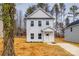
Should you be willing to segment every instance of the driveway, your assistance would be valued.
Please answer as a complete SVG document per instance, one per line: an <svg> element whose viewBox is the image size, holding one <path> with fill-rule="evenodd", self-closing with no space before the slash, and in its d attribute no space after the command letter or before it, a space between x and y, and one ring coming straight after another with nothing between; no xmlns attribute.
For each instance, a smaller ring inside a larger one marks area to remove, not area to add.
<svg viewBox="0 0 79 59"><path fill-rule="evenodd" d="M79 47L77 47L71 44L67 43L57 43L57 45L58 45L66 50L72 54L76 56L79 56Z"/></svg>
<svg viewBox="0 0 79 59"><path fill-rule="evenodd" d="M57 44L48 43L48 45L58 45L63 48L69 52L73 55L75 56L79 56L79 47L73 45L68 43L55 43Z"/></svg>

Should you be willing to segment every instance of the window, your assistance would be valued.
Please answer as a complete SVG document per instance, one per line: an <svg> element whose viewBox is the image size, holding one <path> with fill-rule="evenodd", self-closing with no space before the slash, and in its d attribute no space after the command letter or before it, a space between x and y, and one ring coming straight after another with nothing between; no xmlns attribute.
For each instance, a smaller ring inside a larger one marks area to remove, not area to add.
<svg viewBox="0 0 79 59"><path fill-rule="evenodd" d="M38 39L42 39L42 34L40 32L38 35Z"/></svg>
<svg viewBox="0 0 79 59"><path fill-rule="evenodd" d="M46 36L49 36L49 34L46 34Z"/></svg>
<svg viewBox="0 0 79 59"><path fill-rule="evenodd" d="M46 21L46 25L49 25L49 21Z"/></svg>
<svg viewBox="0 0 79 59"><path fill-rule="evenodd" d="M31 39L34 39L34 33L31 33Z"/></svg>
<svg viewBox="0 0 79 59"><path fill-rule="evenodd" d="M41 26L41 21L38 21L38 26Z"/></svg>
<svg viewBox="0 0 79 59"><path fill-rule="evenodd" d="M31 21L31 26L34 26L34 21Z"/></svg>
<svg viewBox="0 0 79 59"><path fill-rule="evenodd" d="M71 33L72 32L72 28L70 28Z"/></svg>

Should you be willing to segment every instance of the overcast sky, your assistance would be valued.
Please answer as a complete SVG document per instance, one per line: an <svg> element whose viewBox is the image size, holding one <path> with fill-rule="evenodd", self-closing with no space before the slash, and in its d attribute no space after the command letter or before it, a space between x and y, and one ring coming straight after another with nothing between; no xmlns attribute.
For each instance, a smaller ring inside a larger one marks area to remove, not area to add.
<svg viewBox="0 0 79 59"><path fill-rule="evenodd" d="M24 19L24 16L27 9L29 7L36 4L37 3L17 3L16 6L16 10L18 11L22 11L22 19ZM65 3L66 9L66 13L70 12L69 11L69 8L73 5L75 5L79 7L79 4L78 3L74 4L76 3ZM53 7L54 3L50 3L49 5L50 9ZM23 24L22 25L23 27Z"/></svg>
<svg viewBox="0 0 79 59"><path fill-rule="evenodd" d="M16 8L17 10L21 10L23 14L24 14L27 8L31 6L36 4L37 3L33 4L35 3L18 3L17 5L16 3ZM67 11L72 5L77 5L79 8L79 4L75 3L77 4L73 3L65 3ZM50 5L49 3L50 7L54 5L52 2Z"/></svg>

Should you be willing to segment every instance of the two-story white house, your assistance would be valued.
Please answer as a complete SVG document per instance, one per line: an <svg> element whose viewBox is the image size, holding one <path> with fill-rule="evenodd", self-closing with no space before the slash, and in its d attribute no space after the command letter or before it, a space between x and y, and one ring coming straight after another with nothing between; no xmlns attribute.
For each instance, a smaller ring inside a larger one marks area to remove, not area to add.
<svg viewBox="0 0 79 59"><path fill-rule="evenodd" d="M33 13L28 16L27 16L25 20L26 20L26 35L27 33L26 38L27 42L54 42L55 41L54 38L54 29L55 31L54 26L54 20L53 16L52 16L46 12L46 11L41 8L38 8L38 9L33 12Z"/></svg>

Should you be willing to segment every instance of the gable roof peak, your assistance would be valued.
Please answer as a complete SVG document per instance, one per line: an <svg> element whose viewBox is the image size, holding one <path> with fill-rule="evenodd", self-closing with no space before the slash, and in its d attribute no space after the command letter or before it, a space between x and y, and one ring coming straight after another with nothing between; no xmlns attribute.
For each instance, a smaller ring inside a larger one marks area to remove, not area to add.
<svg viewBox="0 0 79 59"><path fill-rule="evenodd" d="M54 19L52 15L51 15L43 9L40 7L38 8L32 13L25 18L30 18L30 16L31 16L40 10L44 13L51 18L53 18Z"/></svg>

